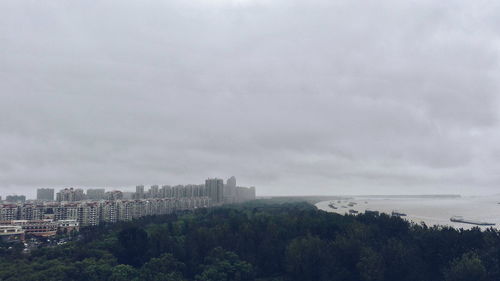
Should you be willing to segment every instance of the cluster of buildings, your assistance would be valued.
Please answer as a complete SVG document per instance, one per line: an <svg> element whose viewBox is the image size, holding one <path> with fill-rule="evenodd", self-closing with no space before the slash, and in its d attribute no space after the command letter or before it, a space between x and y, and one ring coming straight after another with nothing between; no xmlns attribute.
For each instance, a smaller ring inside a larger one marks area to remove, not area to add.
<svg viewBox="0 0 500 281"><path fill-rule="evenodd" d="M190 185L164 186L152 185L147 191L143 185L136 186L135 192L124 192L119 190L107 191L103 189L87 189L86 192L78 188L65 188L56 193L54 189L46 188L37 189L37 200L17 200L19 196L15 198L9 197L0 204L0 239L24 239L25 235L41 236L45 237L54 235L61 232L68 232L79 229L80 227L95 226L101 223L112 223L120 221L128 221L146 216L169 214L177 211L190 210L246 201L255 199L255 187L236 187L236 179L231 176L224 185L223 179L207 179L203 185Z"/></svg>

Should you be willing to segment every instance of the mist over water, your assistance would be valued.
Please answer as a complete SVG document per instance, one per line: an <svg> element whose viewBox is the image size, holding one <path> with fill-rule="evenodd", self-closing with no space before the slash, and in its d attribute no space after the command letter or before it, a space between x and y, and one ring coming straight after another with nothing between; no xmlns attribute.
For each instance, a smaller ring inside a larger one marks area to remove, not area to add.
<svg viewBox="0 0 500 281"><path fill-rule="evenodd" d="M443 226L451 226L457 228L469 229L477 226L469 224L450 222L451 216L460 216L477 221L496 223L495 228L500 230L500 204L496 204L500 201L500 196L486 197L480 197L440 198L379 198L355 197L351 200L343 200L340 204L335 200L325 201L315 204L319 209L330 212L345 214L351 209L358 211L361 213L367 210L377 211L389 214L393 211L399 211L408 215L402 218L418 224L424 223L428 226L440 225ZM332 209L327 205L333 201L338 209ZM350 202L358 203L351 207L346 205ZM478 226L483 230L490 226ZM345 205L347 208L340 207Z"/></svg>

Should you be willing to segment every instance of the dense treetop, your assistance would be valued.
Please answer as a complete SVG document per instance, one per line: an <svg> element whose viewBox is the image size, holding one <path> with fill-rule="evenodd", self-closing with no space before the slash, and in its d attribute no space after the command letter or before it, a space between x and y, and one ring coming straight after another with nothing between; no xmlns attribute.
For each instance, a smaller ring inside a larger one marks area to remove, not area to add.
<svg viewBox="0 0 500 281"><path fill-rule="evenodd" d="M476 228L471 230L460 230L411 224L401 219L384 215L373 215L343 216L318 210L309 203L278 203L265 200L213 209L201 209L191 213L150 217L131 222L100 226L83 230L81 240L62 246L38 249L29 255L22 254L19 247L0 245L0 280L147 280L240 281L257 280L266 281L377 280L444 280L448 281L473 280L500 280L500 232L491 229L483 232Z"/></svg>

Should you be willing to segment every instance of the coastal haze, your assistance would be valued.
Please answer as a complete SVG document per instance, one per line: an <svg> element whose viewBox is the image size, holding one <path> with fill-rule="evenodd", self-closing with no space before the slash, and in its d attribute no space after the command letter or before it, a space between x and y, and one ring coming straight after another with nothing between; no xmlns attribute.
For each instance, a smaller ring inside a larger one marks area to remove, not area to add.
<svg viewBox="0 0 500 281"><path fill-rule="evenodd" d="M428 226L449 226L457 228L470 229L474 227L478 227L484 230L490 227L500 229L500 218L498 215L500 211L500 195L486 197L470 197L448 196L436 197L438 196L417 196L413 197L405 196L381 196L377 197L371 196L358 196L342 199L323 201L316 204L316 208L326 211L341 214L348 214L350 209L363 213L367 211L376 211L390 215L394 212L399 212L405 214L404 219L416 224L424 224ZM449 221L453 216L462 216L464 219L490 223L495 225L483 226ZM332 201L336 209L329 206ZM352 206L347 205L351 202L356 204Z"/></svg>
<svg viewBox="0 0 500 281"><path fill-rule="evenodd" d="M500 1L251 0L0 0L0 281L53 280L76 281L416 281L500 281Z"/></svg>
<svg viewBox="0 0 500 281"><path fill-rule="evenodd" d="M140 183L160 184L197 183L202 179L219 175L236 175L242 184L258 186L258 195L413 194L455 193L468 195L497 193L500 182L500 140L498 90L498 5L492 2L460 1L444 4L433 1L404 2L398 1L372 2L228 0L119 1L87 2L7 0L0 4L0 195L27 194L33 199L36 188L93 187L130 190Z"/></svg>

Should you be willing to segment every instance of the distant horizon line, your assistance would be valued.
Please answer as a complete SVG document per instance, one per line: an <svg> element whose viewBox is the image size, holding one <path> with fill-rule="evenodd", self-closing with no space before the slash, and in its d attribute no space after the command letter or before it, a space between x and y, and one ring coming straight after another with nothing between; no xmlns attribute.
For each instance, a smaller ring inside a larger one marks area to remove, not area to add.
<svg viewBox="0 0 500 281"><path fill-rule="evenodd" d="M441 196L439 197L446 196L461 197L466 195L449 193L437 193L433 194L429 193L427 194L343 194L313 195L305 195L307 194L301 195L259 195L256 197L296 197L294 198L303 197L399 197L418 197L437 196ZM484 195L467 195L468 196L487 196L486 194ZM499 194L494 194L497 195Z"/></svg>

